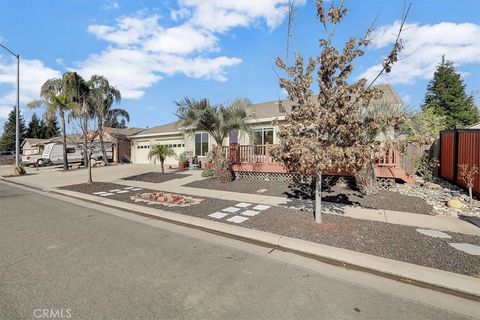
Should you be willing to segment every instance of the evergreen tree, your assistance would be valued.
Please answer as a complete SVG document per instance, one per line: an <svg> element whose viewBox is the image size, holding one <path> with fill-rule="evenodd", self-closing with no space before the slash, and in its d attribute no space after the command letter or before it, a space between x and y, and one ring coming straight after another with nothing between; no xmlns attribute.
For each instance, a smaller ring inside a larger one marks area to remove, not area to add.
<svg viewBox="0 0 480 320"><path fill-rule="evenodd" d="M43 121L40 121L35 113L33 113L32 117L28 125L28 127L25 136L27 138L35 138L39 139L43 137L44 128L43 127Z"/></svg>
<svg viewBox="0 0 480 320"><path fill-rule="evenodd" d="M0 139L0 150L9 151L15 151L16 126L16 121L15 108L13 108L11 112L10 112L6 121L4 124L4 131ZM20 109L19 116L19 125L20 143L25 135L26 128L23 116Z"/></svg>
<svg viewBox="0 0 480 320"><path fill-rule="evenodd" d="M51 119L47 119L46 122L42 121L43 125L43 127L42 138L47 139L59 136L60 131L56 117L52 117Z"/></svg>
<svg viewBox="0 0 480 320"><path fill-rule="evenodd" d="M432 108L433 112L438 115L446 118L446 124L447 128L451 128L456 125L461 126L467 126L475 123L479 121L479 112L474 103L473 96L465 94L465 85L459 73L456 71L452 61L447 61L443 56L441 63L438 65L433 78L428 84L427 91L422 109Z"/></svg>

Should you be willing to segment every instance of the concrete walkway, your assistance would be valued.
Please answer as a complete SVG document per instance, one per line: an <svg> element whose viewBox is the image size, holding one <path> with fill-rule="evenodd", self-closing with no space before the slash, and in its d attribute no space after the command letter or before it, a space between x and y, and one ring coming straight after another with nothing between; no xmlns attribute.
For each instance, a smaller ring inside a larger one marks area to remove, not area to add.
<svg viewBox="0 0 480 320"><path fill-rule="evenodd" d="M129 165L125 164L105 167L93 168L94 181L109 182L161 191L180 193L202 197L208 197L226 200L248 202L276 206L284 206L298 208L312 206L308 201L303 201L259 194L250 194L189 187L185 184L203 179L200 170L184 171L186 177L167 181L162 183L151 183L121 179L130 176L160 170L159 166L150 164L140 165ZM444 216L434 216L386 210L378 209L370 209L352 206L324 202L322 212L340 215L358 219L384 222L422 228L476 235L480 235L480 228L454 217ZM86 182L87 172L84 168L67 172L59 170L37 170L29 168L29 172L35 175L11 178L7 180L42 189L53 189L63 186L82 183Z"/></svg>

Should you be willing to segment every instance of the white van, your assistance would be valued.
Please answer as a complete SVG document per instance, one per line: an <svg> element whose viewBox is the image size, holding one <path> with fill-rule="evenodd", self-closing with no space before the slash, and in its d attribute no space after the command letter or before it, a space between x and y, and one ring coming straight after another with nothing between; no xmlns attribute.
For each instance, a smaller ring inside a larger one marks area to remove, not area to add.
<svg viewBox="0 0 480 320"><path fill-rule="evenodd" d="M45 163L45 162L49 162L55 165L63 163L63 144L59 143L50 143L45 146L41 159L37 160L37 164L41 165ZM72 144L67 145L67 158L69 163L78 163L83 161L83 156L81 150L76 146Z"/></svg>

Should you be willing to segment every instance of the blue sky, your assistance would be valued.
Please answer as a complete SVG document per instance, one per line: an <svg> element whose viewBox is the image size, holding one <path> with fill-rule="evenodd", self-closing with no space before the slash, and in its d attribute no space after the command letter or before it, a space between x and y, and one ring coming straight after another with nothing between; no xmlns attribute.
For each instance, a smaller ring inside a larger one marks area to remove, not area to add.
<svg viewBox="0 0 480 320"><path fill-rule="evenodd" d="M0 2L0 42L22 55L21 74L21 106L36 98L42 83L49 78L60 76L64 71L75 70L87 79L95 73L104 75L121 90L123 97L121 105L131 114L131 126L150 127L175 120L175 102L186 96L198 98L206 97L216 103L227 103L238 97L246 97L256 103L284 97L275 74L274 59L286 55L286 0L145 0L139 1L115 0L51 0L47 1L5 0ZM403 36L405 45L401 60L387 77L380 78L380 82L391 83L408 106L417 107L421 103L427 83L443 53L455 63L465 80L468 93L475 92L477 105L480 101L480 2L476 0L413 0L406 31ZM352 79L372 76L392 42L404 0L365 1L351 0L346 3L351 12L337 31L339 44L351 35L361 36L378 14L373 44L362 58L357 61ZM314 17L315 4L313 0L297 0L298 9L294 36L290 43L292 49L307 56L318 54L317 41L322 32ZM15 101L15 61L4 51L0 49L0 127ZM31 117L31 111L24 109L26 121Z"/></svg>

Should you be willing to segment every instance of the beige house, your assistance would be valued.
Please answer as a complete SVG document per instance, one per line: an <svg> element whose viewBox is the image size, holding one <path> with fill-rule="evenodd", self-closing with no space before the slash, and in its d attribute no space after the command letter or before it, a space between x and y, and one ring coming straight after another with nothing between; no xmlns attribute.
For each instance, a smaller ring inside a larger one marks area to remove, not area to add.
<svg viewBox="0 0 480 320"><path fill-rule="evenodd" d="M132 145L132 163L153 163L155 159L148 159L148 154L152 145L162 144L170 146L178 156L180 153L185 152L192 156L198 156L200 160L210 151L215 144L214 140L208 133L199 131L189 135L185 134L184 129L179 121L175 121L167 124L154 127L143 131L130 137ZM279 101L272 101L263 103L253 104L250 113L250 122L252 129L252 133L250 136L243 132L232 132L230 136L223 141L223 145L227 146L231 144L250 145L258 145L277 144L279 141L278 132L279 128L275 123L284 121L286 114L291 110L291 102L283 100L281 108ZM384 92L383 99L395 103L402 103L401 99L391 86L387 85L377 86ZM177 163L178 161L174 156L166 159L165 163L172 165Z"/></svg>
<svg viewBox="0 0 480 320"><path fill-rule="evenodd" d="M43 139L27 138L22 141L21 147L22 155L37 155L42 153L43 151L44 145L50 141L50 139Z"/></svg>

